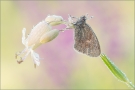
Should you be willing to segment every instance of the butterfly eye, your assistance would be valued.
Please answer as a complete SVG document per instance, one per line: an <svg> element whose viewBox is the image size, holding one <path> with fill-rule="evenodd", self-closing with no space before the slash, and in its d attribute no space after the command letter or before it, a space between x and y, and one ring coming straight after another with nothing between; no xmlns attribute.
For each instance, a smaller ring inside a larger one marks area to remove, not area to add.
<svg viewBox="0 0 135 90"><path fill-rule="evenodd" d="M80 19L84 21L86 21L87 17L86 16L82 16Z"/></svg>

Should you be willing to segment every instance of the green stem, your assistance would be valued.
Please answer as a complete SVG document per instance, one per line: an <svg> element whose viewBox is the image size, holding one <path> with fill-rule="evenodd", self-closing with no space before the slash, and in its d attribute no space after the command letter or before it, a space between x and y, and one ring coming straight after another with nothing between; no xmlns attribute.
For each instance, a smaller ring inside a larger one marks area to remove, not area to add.
<svg viewBox="0 0 135 90"><path fill-rule="evenodd" d="M111 61L105 54L101 54L100 56L103 61L110 70L115 77L119 80L123 82L124 82L133 89L135 89L135 86L130 82L125 73L124 73Z"/></svg>

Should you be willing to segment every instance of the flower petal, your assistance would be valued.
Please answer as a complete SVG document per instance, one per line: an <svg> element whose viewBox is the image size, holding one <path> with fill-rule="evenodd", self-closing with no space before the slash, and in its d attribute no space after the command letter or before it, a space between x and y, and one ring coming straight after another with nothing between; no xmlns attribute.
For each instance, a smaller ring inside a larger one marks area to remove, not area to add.
<svg viewBox="0 0 135 90"><path fill-rule="evenodd" d="M31 49L31 56L33 59L34 63L38 66L40 65L40 61L39 60L40 58L38 54L36 53Z"/></svg>
<svg viewBox="0 0 135 90"><path fill-rule="evenodd" d="M25 46L25 38L26 28L23 28L22 33L22 42Z"/></svg>

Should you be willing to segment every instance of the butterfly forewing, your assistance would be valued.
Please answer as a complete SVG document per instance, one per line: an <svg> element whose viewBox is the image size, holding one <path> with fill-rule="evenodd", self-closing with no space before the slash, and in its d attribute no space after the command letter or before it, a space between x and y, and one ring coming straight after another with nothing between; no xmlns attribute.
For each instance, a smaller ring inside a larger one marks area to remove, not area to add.
<svg viewBox="0 0 135 90"><path fill-rule="evenodd" d="M96 57L100 55L101 52L99 42L95 34L90 26L86 23L84 24L76 25L78 24L74 25L75 27L75 41L74 48L78 51L82 53L86 54L92 57Z"/></svg>

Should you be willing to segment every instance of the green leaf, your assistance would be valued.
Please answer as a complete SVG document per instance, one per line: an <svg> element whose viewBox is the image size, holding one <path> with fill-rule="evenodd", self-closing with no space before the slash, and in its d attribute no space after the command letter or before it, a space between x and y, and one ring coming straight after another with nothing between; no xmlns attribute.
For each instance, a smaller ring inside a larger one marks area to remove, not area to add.
<svg viewBox="0 0 135 90"><path fill-rule="evenodd" d="M110 70L115 77L119 80L123 82L124 82L133 89L135 89L135 87L129 80L125 74L113 63L105 54L101 54L100 56L103 61Z"/></svg>

